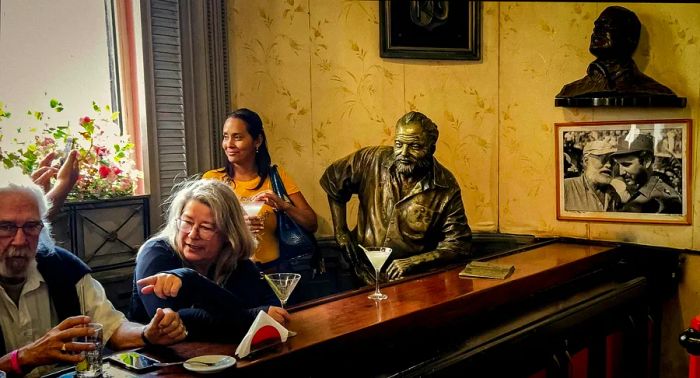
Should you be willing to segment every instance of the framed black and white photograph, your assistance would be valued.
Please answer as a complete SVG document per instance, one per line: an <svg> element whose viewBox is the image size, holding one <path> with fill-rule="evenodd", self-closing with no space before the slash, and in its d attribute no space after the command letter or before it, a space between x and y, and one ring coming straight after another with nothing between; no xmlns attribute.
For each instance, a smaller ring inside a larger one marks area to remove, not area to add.
<svg viewBox="0 0 700 378"><path fill-rule="evenodd" d="M692 121L688 119L670 119L666 120L644 120L561 123L555 123L556 140L557 218L561 220L577 220L615 222L644 223L690 224L692 213L691 178Z"/></svg>
<svg viewBox="0 0 700 378"><path fill-rule="evenodd" d="M382 0L379 4L380 18L379 22L380 30L380 56L386 58L450 59L455 60L480 60L481 14L481 1L433 0L422 0L396 1Z"/></svg>

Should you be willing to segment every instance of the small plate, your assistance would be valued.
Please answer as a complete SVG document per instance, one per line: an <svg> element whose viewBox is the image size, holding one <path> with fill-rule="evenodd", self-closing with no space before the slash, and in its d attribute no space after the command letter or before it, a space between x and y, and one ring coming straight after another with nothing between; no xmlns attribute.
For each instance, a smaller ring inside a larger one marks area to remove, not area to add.
<svg viewBox="0 0 700 378"><path fill-rule="evenodd" d="M200 373L213 373L222 371L236 364L236 358L226 355L204 355L189 359L183 363L183 367L190 371ZM204 364L191 363L192 361L196 361L208 363L215 363L211 366L202 365Z"/></svg>

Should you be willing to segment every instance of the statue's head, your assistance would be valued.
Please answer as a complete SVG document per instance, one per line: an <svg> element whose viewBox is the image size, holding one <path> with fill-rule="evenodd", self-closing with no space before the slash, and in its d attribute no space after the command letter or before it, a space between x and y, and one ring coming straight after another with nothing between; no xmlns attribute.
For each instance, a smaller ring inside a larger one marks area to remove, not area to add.
<svg viewBox="0 0 700 378"><path fill-rule="evenodd" d="M394 142L394 149L395 165L397 172L403 175L414 175L424 173L426 169L431 166L433 156L438 136L437 125L422 113L411 111L403 116L397 121L396 128L396 134Z"/></svg>
<svg viewBox="0 0 700 378"><path fill-rule="evenodd" d="M598 58L630 58L638 45L641 29L641 24L635 13L623 7L617 6L610 6L603 11L595 22L590 44L589 51Z"/></svg>

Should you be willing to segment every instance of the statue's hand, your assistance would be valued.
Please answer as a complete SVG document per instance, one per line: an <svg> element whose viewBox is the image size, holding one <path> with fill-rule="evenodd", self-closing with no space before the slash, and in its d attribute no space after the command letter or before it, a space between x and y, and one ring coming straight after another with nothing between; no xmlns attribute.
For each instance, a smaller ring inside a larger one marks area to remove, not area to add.
<svg viewBox="0 0 700 378"><path fill-rule="evenodd" d="M348 263L355 267L358 265L357 250L357 244L349 231L346 227L345 229L339 229L335 231L335 237L337 242L339 246L344 252L344 256Z"/></svg>
<svg viewBox="0 0 700 378"><path fill-rule="evenodd" d="M351 232L347 229L337 229L335 232L336 241L344 253L344 257L353 270L356 277L358 278L368 285L374 285L374 270L365 263L365 259L360 257L363 253L359 248L357 243L352 236Z"/></svg>
<svg viewBox="0 0 700 378"><path fill-rule="evenodd" d="M387 269L387 275L391 281L392 280L402 277L406 275L415 269L419 262L413 257L407 257L409 258L399 259L393 260Z"/></svg>

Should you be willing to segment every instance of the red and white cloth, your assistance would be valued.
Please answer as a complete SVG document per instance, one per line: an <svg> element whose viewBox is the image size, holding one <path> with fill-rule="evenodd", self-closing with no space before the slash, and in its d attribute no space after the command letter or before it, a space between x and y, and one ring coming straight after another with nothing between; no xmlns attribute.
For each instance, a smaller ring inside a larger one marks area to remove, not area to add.
<svg viewBox="0 0 700 378"><path fill-rule="evenodd" d="M251 350L255 350L263 346L286 341L289 335L289 331L283 326L266 313L261 310L256 317L251 327L240 343L236 350L236 354L240 359L250 354Z"/></svg>

